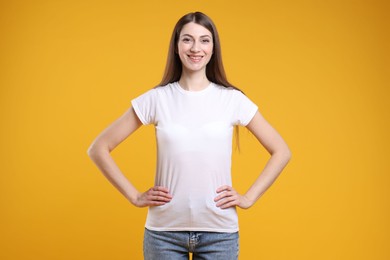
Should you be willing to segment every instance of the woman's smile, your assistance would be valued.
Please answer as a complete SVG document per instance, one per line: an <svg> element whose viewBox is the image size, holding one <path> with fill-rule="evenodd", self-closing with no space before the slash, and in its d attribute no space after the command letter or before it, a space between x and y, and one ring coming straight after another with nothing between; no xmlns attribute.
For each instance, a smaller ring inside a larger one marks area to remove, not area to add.
<svg viewBox="0 0 390 260"><path fill-rule="evenodd" d="M196 63L200 62L203 57L204 56L189 55L188 56L192 62Z"/></svg>

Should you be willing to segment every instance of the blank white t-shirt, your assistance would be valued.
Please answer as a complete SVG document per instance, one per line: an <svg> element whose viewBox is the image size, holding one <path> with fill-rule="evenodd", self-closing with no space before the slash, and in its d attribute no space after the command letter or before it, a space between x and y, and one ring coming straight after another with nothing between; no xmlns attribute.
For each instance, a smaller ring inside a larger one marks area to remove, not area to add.
<svg viewBox="0 0 390 260"><path fill-rule="evenodd" d="M171 201L162 206L149 207L148 214L145 227L151 230L160 231L195 231L234 232L238 231L238 220L235 208L219 209L213 199L217 196L216 189L223 185L232 185L231 176L231 161L233 126L238 125L246 126L257 112L257 106L240 91L212 83L201 91L186 91L177 82L161 87L155 88L150 90L131 101L136 114L144 125L151 124L155 125L157 144L157 162L155 180L155 185L167 187L173 197Z"/></svg>

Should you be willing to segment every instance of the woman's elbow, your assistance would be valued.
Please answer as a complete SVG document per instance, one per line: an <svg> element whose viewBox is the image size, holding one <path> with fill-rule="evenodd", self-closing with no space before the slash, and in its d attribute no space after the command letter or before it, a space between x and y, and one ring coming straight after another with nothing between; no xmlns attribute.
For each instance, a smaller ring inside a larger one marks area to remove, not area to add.
<svg viewBox="0 0 390 260"><path fill-rule="evenodd" d="M288 163L291 159L292 155L292 154L291 150L288 148L286 152L286 157Z"/></svg>
<svg viewBox="0 0 390 260"><path fill-rule="evenodd" d="M280 162L284 165L287 165L288 163L291 159L292 154L291 151L287 145L280 147L273 152L271 152L271 156L273 156L277 157Z"/></svg>
<svg viewBox="0 0 390 260"><path fill-rule="evenodd" d="M286 165L291 159L292 155L292 153L289 147L287 146L283 149L282 156L283 154L283 159Z"/></svg>
<svg viewBox="0 0 390 260"><path fill-rule="evenodd" d="M87 152L87 154L92 160L93 158L96 154L96 146L95 148L94 144L92 144L88 147Z"/></svg>
<svg viewBox="0 0 390 260"><path fill-rule="evenodd" d="M93 160L97 157L103 152L104 152L104 148L100 145L99 145L95 142L93 143L88 147L87 151L87 155Z"/></svg>

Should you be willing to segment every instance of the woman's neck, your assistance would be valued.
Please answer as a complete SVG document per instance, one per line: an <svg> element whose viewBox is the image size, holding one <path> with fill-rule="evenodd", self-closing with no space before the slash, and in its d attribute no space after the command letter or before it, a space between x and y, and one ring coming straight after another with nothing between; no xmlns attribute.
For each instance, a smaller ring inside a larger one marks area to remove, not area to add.
<svg viewBox="0 0 390 260"><path fill-rule="evenodd" d="M183 71L179 81L180 86L184 89L190 91L199 91L205 89L210 83L210 82L207 78L205 73L200 71L198 72L190 73Z"/></svg>

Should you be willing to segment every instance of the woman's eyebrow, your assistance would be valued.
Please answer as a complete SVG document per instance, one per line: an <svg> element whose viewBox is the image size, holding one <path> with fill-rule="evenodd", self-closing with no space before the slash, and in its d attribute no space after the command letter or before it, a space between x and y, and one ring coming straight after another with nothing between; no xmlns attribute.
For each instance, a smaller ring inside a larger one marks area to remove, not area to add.
<svg viewBox="0 0 390 260"><path fill-rule="evenodd" d="M185 36L189 37L194 38L192 35L188 34L184 34L179 37L187 37ZM200 38L202 38L206 37L211 38L211 36L209 35L201 35Z"/></svg>

